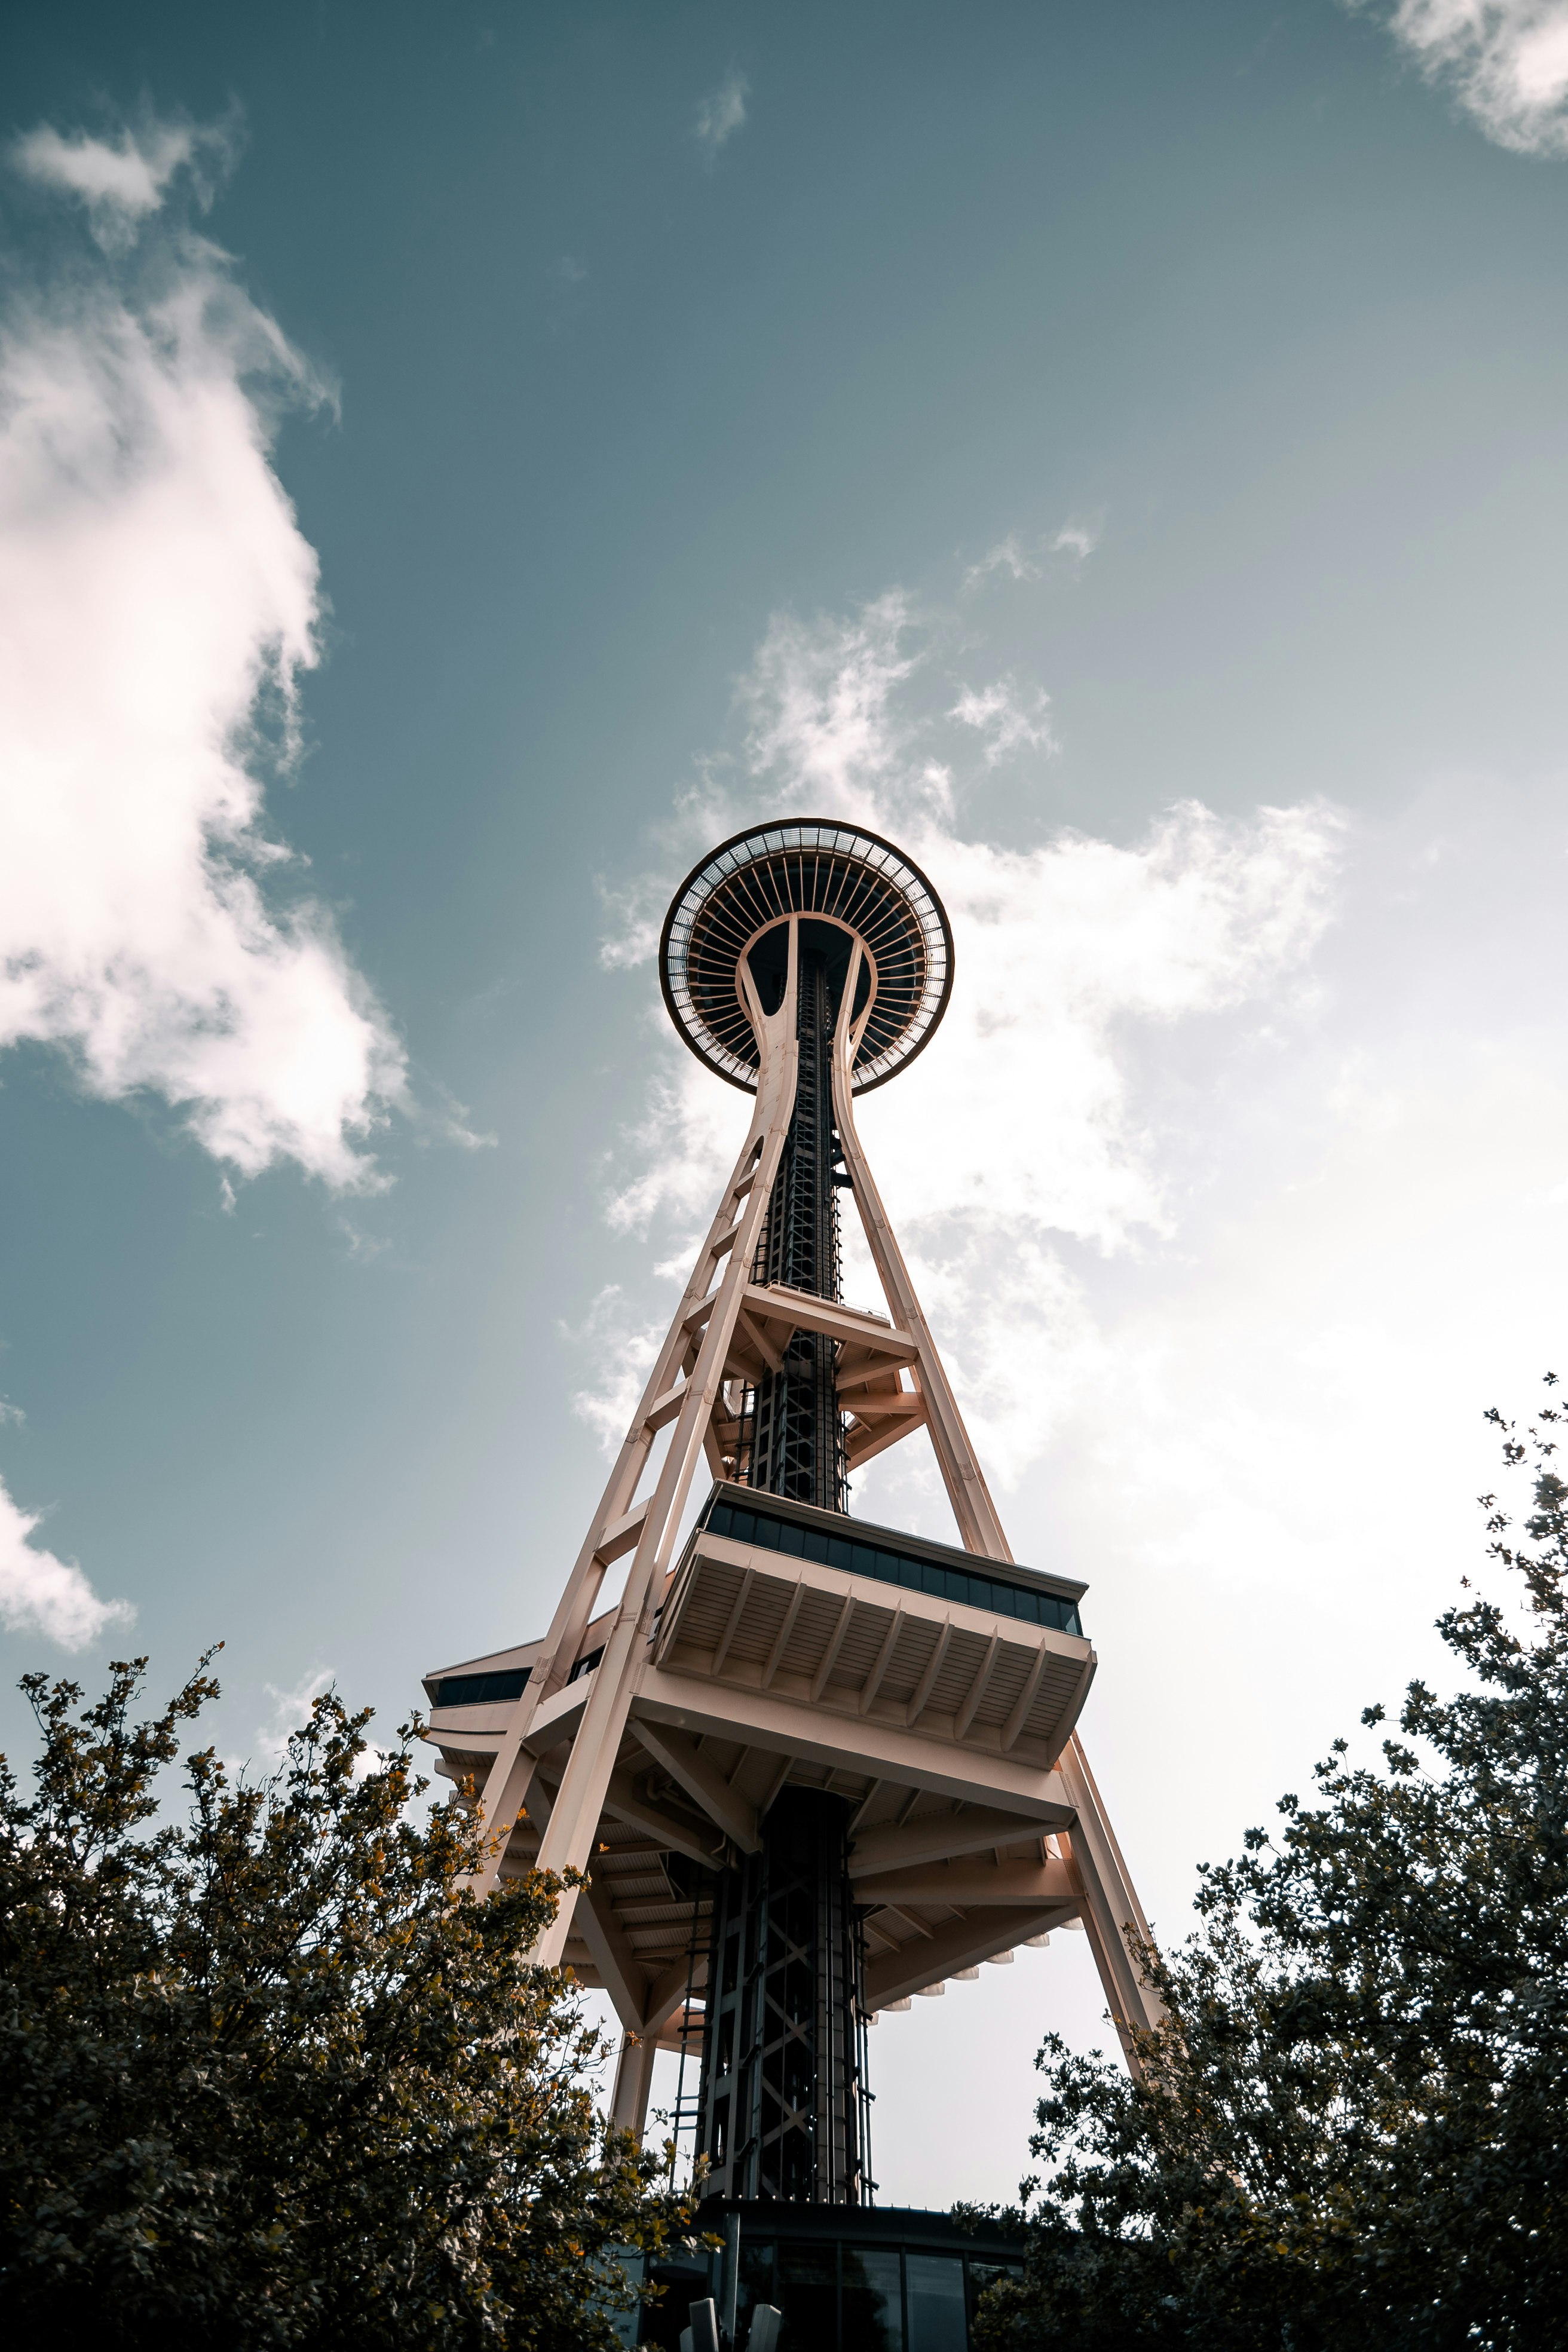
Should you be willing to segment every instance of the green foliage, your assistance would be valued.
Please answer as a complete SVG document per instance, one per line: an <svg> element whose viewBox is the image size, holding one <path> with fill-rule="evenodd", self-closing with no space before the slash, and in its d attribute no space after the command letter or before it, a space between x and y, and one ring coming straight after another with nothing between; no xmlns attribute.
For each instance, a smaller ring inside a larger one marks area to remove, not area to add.
<svg viewBox="0 0 1568 2352"><path fill-rule="evenodd" d="M1498 1419L1510 1468L1533 1459L1528 1551L1505 1541L1509 1522L1488 1495L1492 1554L1521 1579L1531 1624L1521 1641L1495 1603L1479 1598L1446 1614L1438 1630L1470 1671L1470 1685L1446 1702L1413 1683L1380 1769L1351 1769L1342 1739L1320 1767L1312 1801L1283 1797L1279 1832L1250 1832L1243 1857L1203 1874L1200 1930L1172 1958L1145 1959L1168 2007L1169 2024L1141 2041L1142 2079L1048 2041L1038 2061L1048 2080L1032 2149L1048 2166L1025 2282L989 2297L981 2340L999 2352L1071 2342L1083 2352L1203 2346L1206 2352L1407 2352L1557 2345L1568 2328L1568 1491L1552 1465L1563 1415L1549 1407L1526 1444Z"/></svg>
<svg viewBox="0 0 1568 2352"><path fill-rule="evenodd" d="M689 2213L650 2191L657 2163L599 2127L584 2075L601 2054L563 1973L531 1967L526 1954L553 1910L559 1883L532 1877L477 1904L460 1884L478 1856L470 1812L453 1801L416 1820L408 1726L395 1752L379 1759L335 1696L319 1698L276 1778L259 1785L228 1775L210 1748L184 1757L184 1818L168 1820L159 1783L178 1759L182 1730L216 1693L203 1667L160 1717L132 1720L144 1662L115 1665L108 1696L88 1707L76 1685L25 1680L43 1735L29 1799L0 1759L0 2277L12 2326L90 2335L96 2345L241 2352L260 2347L573 2352L614 2341L605 2306L630 2301L609 2248L628 2242L658 2248Z"/></svg>

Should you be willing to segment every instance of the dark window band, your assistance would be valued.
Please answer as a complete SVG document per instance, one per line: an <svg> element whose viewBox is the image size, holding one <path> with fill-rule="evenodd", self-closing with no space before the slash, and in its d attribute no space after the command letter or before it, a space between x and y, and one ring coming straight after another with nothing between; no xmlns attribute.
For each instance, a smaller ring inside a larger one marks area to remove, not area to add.
<svg viewBox="0 0 1568 2352"><path fill-rule="evenodd" d="M1082 1637L1082 1627L1075 1602L1003 1580L888 1550L722 1501L711 1505L701 1525L713 1534L834 1567L864 1577Z"/></svg>
<svg viewBox="0 0 1568 2352"><path fill-rule="evenodd" d="M512 1701L520 1696L530 1677L530 1667L447 1677L433 1685L432 1705L441 1707Z"/></svg>

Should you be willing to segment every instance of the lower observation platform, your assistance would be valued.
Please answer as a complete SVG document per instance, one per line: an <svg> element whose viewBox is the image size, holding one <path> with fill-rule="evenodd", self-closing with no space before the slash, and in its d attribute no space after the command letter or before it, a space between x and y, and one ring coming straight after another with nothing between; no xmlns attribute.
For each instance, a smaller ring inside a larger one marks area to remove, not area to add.
<svg viewBox="0 0 1568 2352"><path fill-rule="evenodd" d="M763 1822L787 1785L844 1800L849 1818L848 1872L865 1937L864 2012L872 2017L1084 1914L1084 1884L1054 1832L1072 1830L1076 1809L1056 1767L1091 1683L1096 1658L1079 1621L1083 1585L721 1480L665 1584L597 1826L589 1886L576 1906L565 1958L584 1981L608 1990L622 2018L638 2020L649 2046L700 2048L716 1873L763 1849ZM544 1654L538 1642L442 1667L425 1679L442 1775L482 1790L519 1697ZM525 1735L536 1769L501 1864L506 1876L531 1866L612 1622L610 1611L586 1626L570 1677L543 1699Z"/></svg>

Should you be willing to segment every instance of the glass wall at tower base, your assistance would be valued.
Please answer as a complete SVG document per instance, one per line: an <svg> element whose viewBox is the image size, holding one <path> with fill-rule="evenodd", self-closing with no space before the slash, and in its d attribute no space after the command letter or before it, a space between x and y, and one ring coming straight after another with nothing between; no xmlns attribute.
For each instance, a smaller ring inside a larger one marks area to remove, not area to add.
<svg viewBox="0 0 1568 2352"><path fill-rule="evenodd" d="M622 2341L677 2352L692 2305L711 2296L733 2352L745 2352L752 2313L769 2304L783 2315L777 2352L969 2352L979 2296L997 2276L1021 2273L1023 2237L988 2222L965 2231L946 2213L896 2208L864 2210L728 2200L704 2210L704 2222L726 2242L712 2253L694 2251L688 2261L656 2263L647 2275L666 2291L658 2302L622 2320ZM639 2257L626 2263L635 2279L644 2276Z"/></svg>

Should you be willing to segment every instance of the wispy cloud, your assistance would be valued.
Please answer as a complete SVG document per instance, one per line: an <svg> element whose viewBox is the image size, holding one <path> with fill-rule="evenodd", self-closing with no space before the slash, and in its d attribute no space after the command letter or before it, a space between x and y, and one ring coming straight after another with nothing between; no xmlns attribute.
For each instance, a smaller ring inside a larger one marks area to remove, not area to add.
<svg viewBox="0 0 1568 2352"><path fill-rule="evenodd" d="M1102 526L1099 522L1080 521L1068 521L1049 540L1049 551L1082 561L1094 551L1100 542Z"/></svg>
<svg viewBox="0 0 1568 2352"><path fill-rule="evenodd" d="M286 1760L289 1737L309 1721L314 1700L332 1686L336 1678L332 1668L322 1666L305 1674L291 1690L281 1690L270 1683L264 1685L266 1696L274 1703L269 1716L258 1727L256 1737L257 1753L268 1770L274 1770Z"/></svg>
<svg viewBox="0 0 1568 2352"><path fill-rule="evenodd" d="M42 1635L67 1649L79 1649L97 1640L112 1626L128 1622L135 1613L123 1601L101 1601L78 1563L60 1559L32 1540L44 1515L24 1511L0 1482L0 1622L15 1633Z"/></svg>
<svg viewBox="0 0 1568 2352"><path fill-rule="evenodd" d="M963 726L976 730L986 738L985 763L992 768L1021 748L1052 752L1058 748L1047 718L1050 698L1041 688L1020 689L1010 680L998 681L983 689L964 689L947 715Z"/></svg>
<svg viewBox="0 0 1568 2352"><path fill-rule="evenodd" d="M1018 583L1043 579L1049 557L1061 555L1074 564L1083 562L1099 546L1102 526L1098 520L1068 520L1053 533L1029 542L1018 532L1008 533L963 572L960 593L971 594L997 575Z"/></svg>
<svg viewBox="0 0 1568 2352"><path fill-rule="evenodd" d="M299 685L318 658L319 567L267 456L273 420L285 406L330 399L330 390L238 284L226 257L181 222L176 192L227 146L228 133L147 124L113 141L41 128L15 143L11 157L38 184L84 200L102 251L24 286L13 276L0 314L0 1046L28 1038L61 1047L88 1091L113 1099L143 1090L178 1108L201 1144L239 1175L289 1159L339 1190L377 1181L362 1143L405 1094L402 1050L321 904L299 888L297 861L263 826L263 776L299 759Z"/></svg>
<svg viewBox="0 0 1568 2352"><path fill-rule="evenodd" d="M591 1384L574 1397L574 1411L593 1429L607 1454L620 1444L664 1336L663 1324L638 1316L621 1286L610 1284L597 1294L581 1325L573 1328L563 1326L563 1336L581 1347L594 1362L595 1375Z"/></svg>
<svg viewBox="0 0 1568 2352"><path fill-rule="evenodd" d="M701 100L696 110L693 127L694 137L706 160L711 162L746 121L750 86L745 75L732 68L715 90Z"/></svg>
<svg viewBox="0 0 1568 2352"><path fill-rule="evenodd" d="M847 621L804 621L788 613L775 615L736 697L746 723L745 762L752 779L782 781L797 805L803 799L828 814L847 814L887 788L903 770L903 756L912 740L910 723L895 698L922 661L913 643L916 623L909 598L900 591L891 591Z"/></svg>
<svg viewBox="0 0 1568 2352"><path fill-rule="evenodd" d="M1384 0L1348 0L1353 7L1373 6L1397 44L1430 80L1447 88L1489 138L1517 152L1546 157L1568 155L1568 0L1401 0L1390 10Z"/></svg>
<svg viewBox="0 0 1568 2352"><path fill-rule="evenodd" d="M1043 574L1037 553L1027 549L1018 534L1010 533L993 546L973 565L963 572L962 585L964 592L972 592L1000 572L1016 582L1038 580Z"/></svg>
<svg viewBox="0 0 1568 2352"><path fill-rule="evenodd" d="M237 121L204 125L148 119L135 128L122 128L118 137L60 131L49 124L39 125L11 142L7 159L25 178L78 197L85 204L92 234L107 252L120 253L132 242L142 221L159 211L176 175L186 173L195 201L205 206L238 156Z"/></svg>

